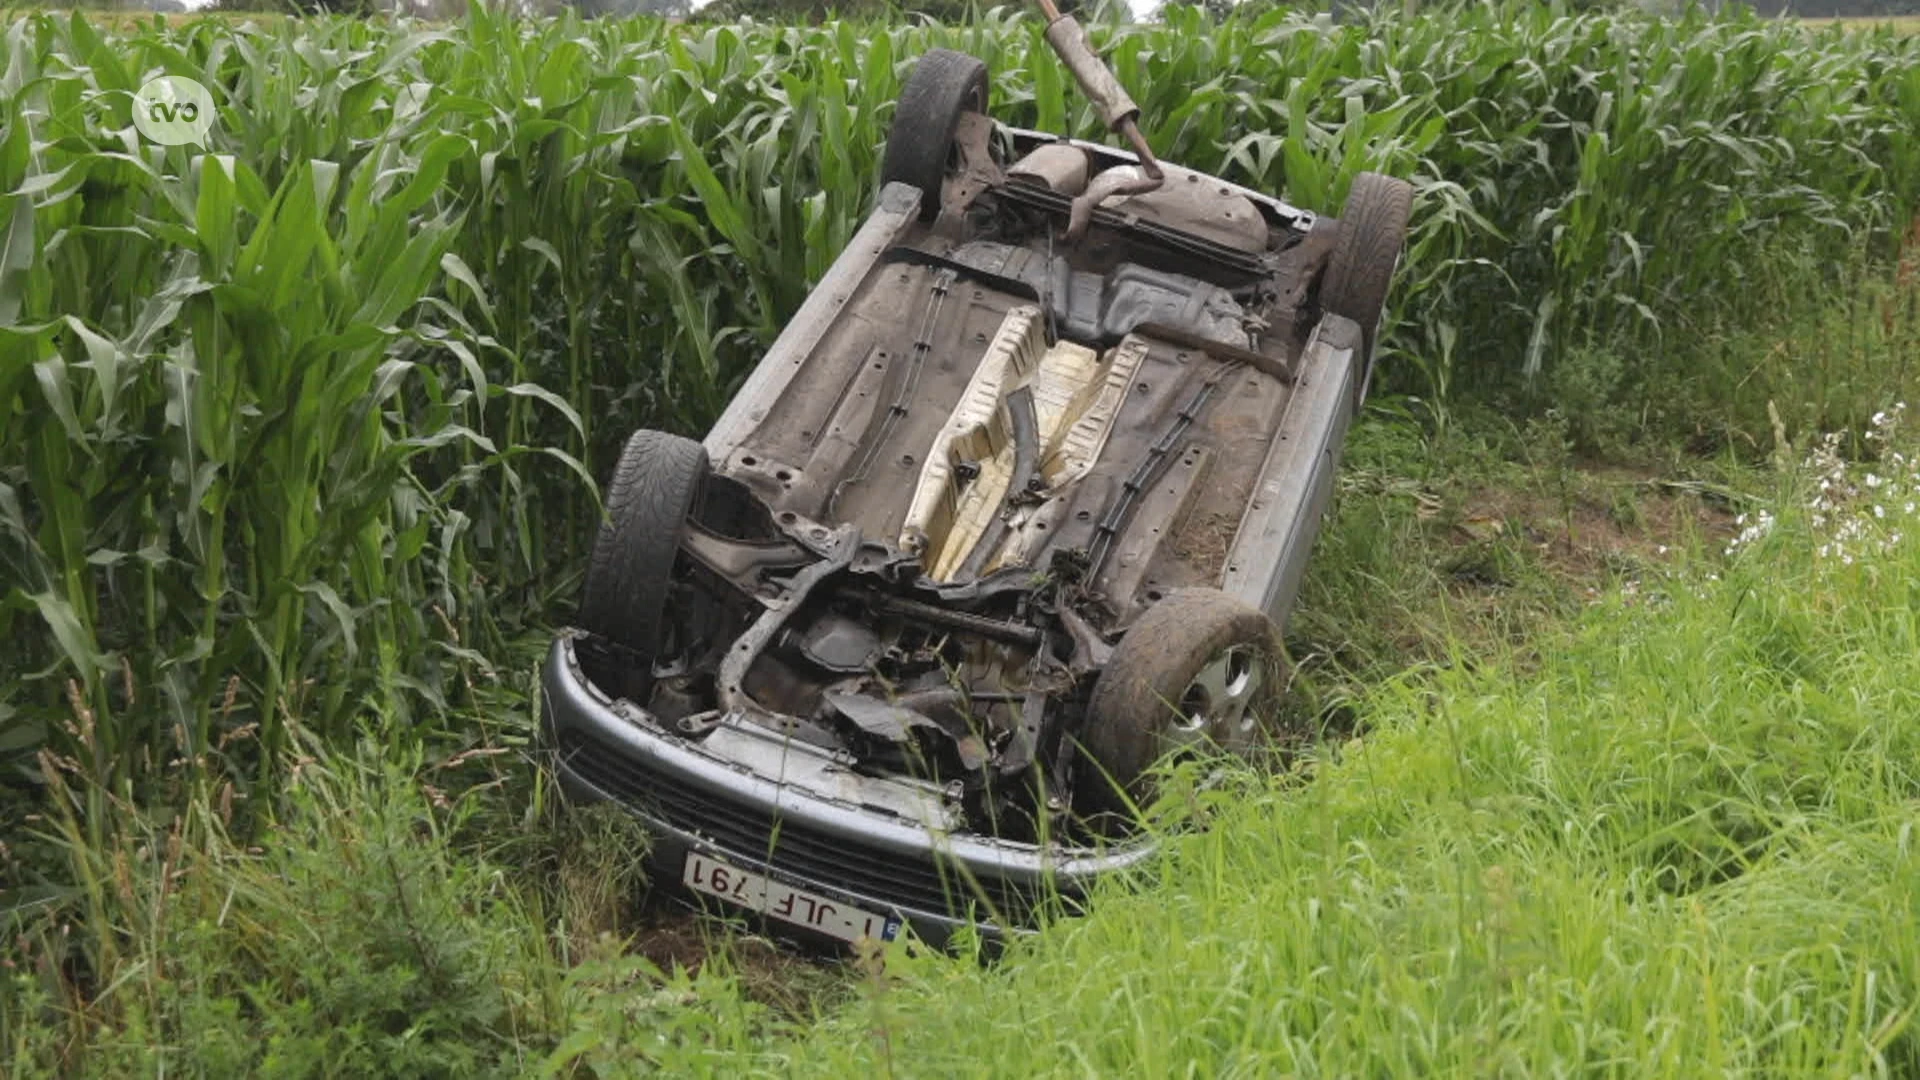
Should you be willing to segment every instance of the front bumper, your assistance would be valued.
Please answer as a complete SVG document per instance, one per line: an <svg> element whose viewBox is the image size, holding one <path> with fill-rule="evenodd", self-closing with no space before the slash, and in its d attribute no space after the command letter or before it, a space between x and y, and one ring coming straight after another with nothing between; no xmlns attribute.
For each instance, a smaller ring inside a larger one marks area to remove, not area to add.
<svg viewBox="0 0 1920 1080"><path fill-rule="evenodd" d="M743 718L728 717L700 741L669 733L633 702L608 697L587 679L576 656L572 633L556 639L542 673L543 718L555 770L565 792L578 801L613 801L636 815L656 838L648 859L657 881L678 884L688 854L701 853L834 900L906 921L921 939L940 946L965 926L990 942L1027 929L1034 915L1049 903L1075 904L1092 878L1137 864L1152 852L1152 843L1138 842L1103 850L1011 842L962 831L938 789L917 782L856 773L850 760L786 738Z"/></svg>

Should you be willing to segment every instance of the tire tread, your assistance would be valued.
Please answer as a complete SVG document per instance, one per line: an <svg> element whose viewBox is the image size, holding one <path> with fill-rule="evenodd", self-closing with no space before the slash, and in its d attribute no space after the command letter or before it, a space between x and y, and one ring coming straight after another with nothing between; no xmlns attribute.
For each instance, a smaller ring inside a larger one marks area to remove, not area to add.
<svg viewBox="0 0 1920 1080"><path fill-rule="evenodd" d="M988 91L987 68L978 58L953 50L934 48L923 54L902 90L891 123L883 157L882 184L900 180L922 192L920 215L923 220L937 216L948 156L960 115L971 109L985 111Z"/></svg>
<svg viewBox="0 0 1920 1080"><path fill-rule="evenodd" d="M1350 318L1362 328L1366 354L1370 355L1397 261L1405 245L1413 188L1408 182L1368 171L1355 176L1341 219L1343 235L1330 260L1321 291L1321 309Z"/></svg>
<svg viewBox="0 0 1920 1080"><path fill-rule="evenodd" d="M704 447L691 439L643 429L634 433L624 446L607 489L607 516L593 545L577 621L581 628L632 650L650 662L661 640L672 583L671 572L685 523L705 483L709 465Z"/></svg>
<svg viewBox="0 0 1920 1080"><path fill-rule="evenodd" d="M1094 684L1080 738L1082 751L1095 767L1082 769L1078 785L1093 807L1117 811L1123 808L1114 784L1137 796L1144 793L1140 780L1161 756L1160 728L1194 676L1216 652L1236 644L1258 644L1271 661L1279 661L1281 650L1277 630L1265 613L1210 587L1172 590L1146 611L1125 634Z"/></svg>

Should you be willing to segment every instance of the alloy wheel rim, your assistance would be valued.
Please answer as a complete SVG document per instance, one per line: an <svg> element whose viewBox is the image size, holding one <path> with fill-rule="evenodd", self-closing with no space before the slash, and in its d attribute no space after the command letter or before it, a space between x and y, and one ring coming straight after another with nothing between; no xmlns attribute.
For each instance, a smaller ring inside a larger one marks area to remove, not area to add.
<svg viewBox="0 0 1920 1080"><path fill-rule="evenodd" d="M1168 732L1171 742L1179 746L1196 746L1210 742L1223 748L1237 748L1249 742L1255 720L1250 707L1265 683L1265 669L1260 652L1251 645L1234 645L1218 653L1194 675L1178 703L1178 715Z"/></svg>

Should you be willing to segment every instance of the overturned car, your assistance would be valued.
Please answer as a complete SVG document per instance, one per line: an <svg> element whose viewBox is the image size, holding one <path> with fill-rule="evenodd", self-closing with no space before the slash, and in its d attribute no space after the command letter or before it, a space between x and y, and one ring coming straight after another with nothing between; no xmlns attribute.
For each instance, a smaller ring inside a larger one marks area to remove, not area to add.
<svg viewBox="0 0 1920 1080"><path fill-rule="evenodd" d="M554 642L544 673L544 715L556 770L570 796L625 804L657 837L650 858L661 878L809 937L892 939L905 924L935 942L968 925L991 937L1025 925L1043 899L1079 897L1090 878L1141 859L1149 845L1128 835L1131 807L1149 795L1158 759L1182 747L1253 748L1283 673L1278 637L1318 527L1347 426L1367 388L1373 334L1405 239L1411 189L1401 181L1361 174L1338 221L1154 158L1134 123L1136 112L1071 20L1051 12L1050 39L1132 152L1000 125L988 118L986 68L972 56L931 50L904 87L888 140L878 205L701 443L649 430L631 436L613 474L575 625Z"/></svg>

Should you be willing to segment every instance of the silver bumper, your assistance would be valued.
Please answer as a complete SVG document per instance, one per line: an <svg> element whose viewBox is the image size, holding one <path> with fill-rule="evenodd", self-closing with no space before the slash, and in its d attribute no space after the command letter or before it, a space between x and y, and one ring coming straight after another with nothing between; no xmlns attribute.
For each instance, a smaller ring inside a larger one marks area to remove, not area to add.
<svg viewBox="0 0 1920 1080"><path fill-rule="evenodd" d="M1099 850L1012 842L958 830L956 814L939 790L913 781L857 774L848 759L787 739L744 719L727 717L700 742L671 734L630 701L610 699L590 682L579 665L572 634L562 634L551 648L542 677L543 719L556 773L572 798L614 801L638 815L657 840L650 857L661 881L677 882L687 854L706 853L806 890L908 921L921 938L941 943L963 924L992 939L1024 928L1036 911L1081 897L1092 878L1138 864L1154 850L1150 842Z"/></svg>

